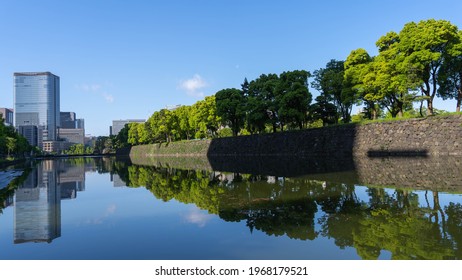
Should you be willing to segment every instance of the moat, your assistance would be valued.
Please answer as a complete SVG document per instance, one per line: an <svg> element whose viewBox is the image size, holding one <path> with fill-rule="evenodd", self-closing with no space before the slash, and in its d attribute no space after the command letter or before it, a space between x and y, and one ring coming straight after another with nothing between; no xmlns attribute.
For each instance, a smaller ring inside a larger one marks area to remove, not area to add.
<svg viewBox="0 0 462 280"><path fill-rule="evenodd" d="M460 157L365 158L353 161L325 160L300 161L293 159L241 159L231 158L209 159L208 167L201 168L201 159L189 159L196 167L178 159L161 159L137 165L114 157L90 157L36 161L27 167L22 177L0 190L0 259L110 259L321 259L462 259L462 179Z"/></svg>

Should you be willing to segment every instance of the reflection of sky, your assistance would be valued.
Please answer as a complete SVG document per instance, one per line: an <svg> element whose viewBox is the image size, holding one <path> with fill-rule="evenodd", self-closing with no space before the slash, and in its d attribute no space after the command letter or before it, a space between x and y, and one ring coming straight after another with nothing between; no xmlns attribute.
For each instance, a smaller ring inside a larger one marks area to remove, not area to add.
<svg viewBox="0 0 462 280"><path fill-rule="evenodd" d="M200 210L196 207L191 207L189 211L184 217L184 218L188 223L197 225L199 227L204 227L207 223L209 221L213 218L212 217L209 213L208 215L207 212L208 211Z"/></svg>
<svg viewBox="0 0 462 280"><path fill-rule="evenodd" d="M339 249L333 238L324 238L320 236L311 242L291 239L286 235L274 237L256 229L251 233L245 221L235 222L226 222L214 214L210 214L205 210L198 209L194 204L184 204L173 200L166 202L159 200L147 189L126 187L114 188L108 174L86 173L85 192L80 192L76 200L61 200L62 236L49 244L23 244L17 247L13 243L13 207L6 208L0 216L0 259L180 259L354 259L358 259L355 248ZM451 201L462 202L462 196L439 193L442 208ZM369 201L366 187L356 186L356 194L361 201ZM318 206L318 211L315 215L315 231L321 230L318 220L324 214ZM417 191L421 205L424 205L424 191ZM390 253L382 249L380 258L390 259ZM393 196L395 189L387 189L386 192ZM432 195L430 191L428 197L432 204Z"/></svg>

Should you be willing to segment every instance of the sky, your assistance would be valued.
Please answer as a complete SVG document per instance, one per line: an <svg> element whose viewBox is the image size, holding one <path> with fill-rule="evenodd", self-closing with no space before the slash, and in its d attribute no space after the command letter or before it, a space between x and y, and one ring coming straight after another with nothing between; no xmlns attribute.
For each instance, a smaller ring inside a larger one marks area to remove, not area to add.
<svg viewBox="0 0 462 280"><path fill-rule="evenodd" d="M125 119L147 119L156 111L174 105L190 105L224 88L239 88L245 77L250 81L263 74L297 70L312 71L324 67L330 59L345 60L351 51L362 47L372 55L378 54L375 42L389 31L399 32L406 23L434 18L447 20L462 29L462 1L429 1L425 0L395 1L316 1L204 0L186 1L174 0L150 1L132 0L128 1L76 0L72 1L44 0L0 0L0 107L13 108L13 72L48 72L60 76L61 110L75 112L78 118L85 118L86 133L95 136L108 135L112 120ZM436 100L435 108L454 111L456 102ZM311 89L314 97L319 93Z"/></svg>

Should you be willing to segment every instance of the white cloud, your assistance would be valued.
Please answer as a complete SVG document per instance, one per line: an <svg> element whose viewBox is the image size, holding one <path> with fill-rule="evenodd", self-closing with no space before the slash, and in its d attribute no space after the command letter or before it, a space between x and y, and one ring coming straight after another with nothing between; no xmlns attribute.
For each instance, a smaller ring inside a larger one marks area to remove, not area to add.
<svg viewBox="0 0 462 280"><path fill-rule="evenodd" d="M76 85L76 88L83 91L88 92L97 92L98 90L102 88L102 86L98 84L83 84L79 85Z"/></svg>
<svg viewBox="0 0 462 280"><path fill-rule="evenodd" d="M181 81L179 85L179 88L186 91L186 92L189 96L198 97L204 97L204 93L200 90L208 86L207 82L200 76L201 75L196 74L191 78L186 80Z"/></svg>
<svg viewBox="0 0 462 280"><path fill-rule="evenodd" d="M113 103L114 101L114 97L112 95L105 92L102 93L102 94L105 99L108 103Z"/></svg>
<svg viewBox="0 0 462 280"><path fill-rule="evenodd" d="M108 103L112 103L114 102L114 98L112 94L107 93L104 89L103 85L99 84L78 84L80 85L75 85L75 87L76 89L84 92L98 94L104 98Z"/></svg>

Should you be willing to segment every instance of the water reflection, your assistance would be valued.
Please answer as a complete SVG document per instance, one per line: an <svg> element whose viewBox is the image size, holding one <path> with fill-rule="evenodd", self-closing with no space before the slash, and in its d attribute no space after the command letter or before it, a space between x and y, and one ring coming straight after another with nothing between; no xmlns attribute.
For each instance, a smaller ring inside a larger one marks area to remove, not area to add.
<svg viewBox="0 0 462 280"><path fill-rule="evenodd" d="M221 221L234 223L253 236L257 231L273 238L284 238L307 242L323 239L332 240L338 251L353 247L359 257L365 259L379 259L386 251L391 259L462 259L462 213L461 196L442 192L449 190L460 194L459 161L450 161L450 167L438 165L429 172L438 174L447 169L449 175L437 184L423 174L421 182L413 177L412 170L422 173L427 164L443 162L438 160L421 161L417 159L405 162L392 159L374 159L354 162L358 168L353 172L345 171L325 174L327 165L311 165L320 167L314 173L299 177L260 175L207 170L173 168L169 162L158 162L149 166L134 165L130 162L108 158L78 158L62 160L47 160L38 162L24 178L18 178L10 187L0 190L0 206L14 208L14 243L51 242L61 235L61 200L79 200L79 193L86 190L86 172L109 173L113 187L143 188L147 190L157 199L163 201L175 200L185 204L193 204L207 213L197 211L185 218L203 229L210 217L219 217ZM389 174L389 181L381 174ZM408 172L407 178L400 175ZM393 186L384 188L376 185ZM405 167L406 163L415 167ZM402 183L402 188L394 185Z"/></svg>
<svg viewBox="0 0 462 280"><path fill-rule="evenodd" d="M384 250L391 253L391 259L462 259L462 205L458 203L450 203L441 207L438 190L414 191L402 189L387 189L376 187L363 187L353 184L339 183L307 178L290 178L230 173L185 170L152 166L136 166L132 165L121 171L129 187L145 187L157 198L166 201L173 199L185 203L193 203L199 207L219 216L223 220L230 222L244 221L250 232L257 230L265 233L270 236L286 236L292 239L303 240L313 240L317 238L332 238L340 249L351 247L356 249L358 255L364 259L377 259Z"/></svg>
<svg viewBox="0 0 462 280"><path fill-rule="evenodd" d="M32 242L45 242L49 243L53 240L61 236L61 199L75 199L77 196L77 192L85 190L85 170L93 170L95 166L95 160L82 159L56 160L46 160L40 161L33 166L22 178L12 181L8 187L2 191L0 198L3 209L10 206L14 207L14 244Z"/></svg>
<svg viewBox="0 0 462 280"><path fill-rule="evenodd" d="M50 243L52 240L61 236L61 215L60 200L61 196L58 181L56 162L48 160L49 161L42 161L30 174L26 181L19 186L15 193L14 208L15 213L14 220L14 243L39 242L46 242Z"/></svg>

